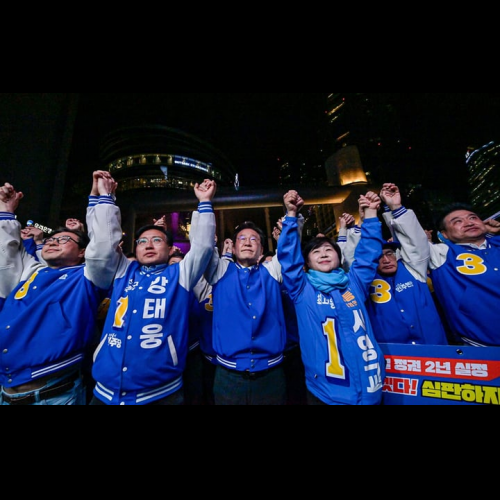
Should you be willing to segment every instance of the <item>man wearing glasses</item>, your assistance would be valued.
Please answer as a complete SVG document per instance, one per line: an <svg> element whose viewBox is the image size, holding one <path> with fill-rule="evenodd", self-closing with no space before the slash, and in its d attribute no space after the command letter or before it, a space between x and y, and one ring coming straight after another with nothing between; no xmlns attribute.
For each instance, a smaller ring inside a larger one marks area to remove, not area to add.
<svg viewBox="0 0 500 500"><path fill-rule="evenodd" d="M403 207L401 192L395 184L388 183L384 185L381 195L393 212L390 222L393 233L400 241L406 253L429 256L426 260L436 295L443 309L453 335L457 340L467 346L480 347L500 347L499 321L500 277L500 240L498 239L499 225L496 221L490 219L483 221L471 206L460 204L451 204L435 215L442 243L434 244L425 239L425 233L415 213Z"/></svg>
<svg viewBox="0 0 500 500"><path fill-rule="evenodd" d="M85 405L85 388L82 383L81 368L89 346L95 334L97 309L105 293L84 264L86 249L90 241L84 232L64 228L57 231L49 238L43 241L42 255L43 264L27 253L22 243L21 228L14 215L24 195L9 184L5 184L0 190L0 402L3 406L31 405Z"/></svg>
<svg viewBox="0 0 500 500"><path fill-rule="evenodd" d="M427 282L426 260L423 258L423 265L419 270L419 260L401 252L401 244L389 241L384 244L376 277L372 285L370 297L367 302L367 308L376 339L380 343L389 343L423 345L448 345L446 333Z"/></svg>
<svg viewBox="0 0 500 500"><path fill-rule="evenodd" d="M100 343L94 355L92 375L96 383L91 406L157 405L156 406L184 405L183 378L188 352L188 331L190 292L200 280L212 257L215 238L215 218L212 203L217 187L215 181L207 180L193 189L199 202L198 211L193 213L190 237L191 249L180 263L168 266L173 244L170 234L163 227L152 225L140 229L136 235L136 261L131 261L116 250L123 235L120 220L120 211L112 197L106 196L113 190L114 182L108 172L97 172L99 201L89 213L87 224L94 234L108 237L96 239L96 244L88 249L86 257L87 267L97 270L105 263L105 268L100 277L100 284L105 287L113 286L113 292Z"/></svg>

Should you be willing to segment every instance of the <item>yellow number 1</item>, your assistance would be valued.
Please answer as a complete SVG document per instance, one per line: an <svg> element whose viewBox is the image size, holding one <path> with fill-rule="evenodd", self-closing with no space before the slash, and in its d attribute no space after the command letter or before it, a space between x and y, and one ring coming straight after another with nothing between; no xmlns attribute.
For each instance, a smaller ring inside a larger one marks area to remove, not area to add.
<svg viewBox="0 0 500 500"><path fill-rule="evenodd" d="M129 297L123 297L125 298L120 298L118 302L118 306L115 314L115 318L113 328L123 328L125 321L125 317L128 311L129 303Z"/></svg>
<svg viewBox="0 0 500 500"><path fill-rule="evenodd" d="M338 340L335 328L336 324L334 319L328 319L323 325L324 335L328 338L329 354L329 361L326 372L328 377L343 380L345 380L346 374L345 367L342 365L338 346Z"/></svg>

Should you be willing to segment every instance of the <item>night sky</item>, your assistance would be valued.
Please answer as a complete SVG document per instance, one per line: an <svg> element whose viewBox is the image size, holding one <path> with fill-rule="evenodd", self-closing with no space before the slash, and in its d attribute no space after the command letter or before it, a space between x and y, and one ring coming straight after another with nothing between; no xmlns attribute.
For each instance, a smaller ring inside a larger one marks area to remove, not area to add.
<svg viewBox="0 0 500 500"><path fill-rule="evenodd" d="M326 93L82 93L78 112L70 166L82 169L98 160L99 142L110 130L139 123L156 124L179 129L210 143L228 157L239 172L242 185L258 185L276 181L277 158L293 158L315 146L318 132L324 119ZM429 187L436 183L465 184L465 155L468 145L479 147L493 140L500 140L500 93L400 93L398 102L401 110L401 137L412 145L415 161L425 165L423 183Z"/></svg>
<svg viewBox="0 0 500 500"><path fill-rule="evenodd" d="M276 166L278 157L297 154L313 140L324 111L324 93L82 93L75 131L75 140L72 162L85 162L98 155L99 140L109 131L122 126L141 124L157 124L178 129L206 141L222 152L233 164L246 184L259 184Z"/></svg>

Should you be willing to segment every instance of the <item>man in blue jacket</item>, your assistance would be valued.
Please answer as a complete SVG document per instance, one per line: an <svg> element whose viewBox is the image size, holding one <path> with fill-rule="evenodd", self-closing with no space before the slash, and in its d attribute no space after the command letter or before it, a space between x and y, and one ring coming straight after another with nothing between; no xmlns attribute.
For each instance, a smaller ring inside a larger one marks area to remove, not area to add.
<svg viewBox="0 0 500 500"><path fill-rule="evenodd" d="M96 332L96 318L98 307L105 293L105 289L99 286L99 277L102 267L96 265L92 271L85 266L85 254L90 242L84 233L64 228L51 234L44 242L40 262L26 252L21 236L21 226L14 215L24 195L7 182L0 190L0 399L1 405L85 405L85 389L82 382L81 367Z"/></svg>
<svg viewBox="0 0 500 500"><path fill-rule="evenodd" d="M402 204L400 191L396 185L389 183L384 185L381 194L384 201L391 203L393 208L393 216L390 224L393 232L406 252L418 255L431 254L428 263L435 292L445 312L448 323L454 335L467 345L477 347L500 347L500 332L498 325L500 318L500 240L498 236L488 237L490 233L499 231L497 225L492 221L483 221L470 206L457 204L449 206L439 216L439 229L445 243L433 244L424 238L424 231L414 212L405 208Z"/></svg>
<svg viewBox="0 0 500 500"><path fill-rule="evenodd" d="M188 336L190 293L201 278L214 253L215 219L212 203L217 187L215 181L207 180L193 189L199 202L198 211L193 213L190 237L191 249L180 263L168 266L173 242L163 227L153 225L142 228L136 234L136 261L129 261L118 249L122 235L120 211L113 198L107 195L115 184L109 173L101 172L98 184L99 199L87 221L90 233L102 235L98 240L99 244L92 248L86 255L88 269L97 269L104 263L105 269L100 276L100 285L107 289L113 284L113 292L100 343L95 353L92 375L96 383L92 405L157 405L168 406L184 404L183 378L188 352Z"/></svg>

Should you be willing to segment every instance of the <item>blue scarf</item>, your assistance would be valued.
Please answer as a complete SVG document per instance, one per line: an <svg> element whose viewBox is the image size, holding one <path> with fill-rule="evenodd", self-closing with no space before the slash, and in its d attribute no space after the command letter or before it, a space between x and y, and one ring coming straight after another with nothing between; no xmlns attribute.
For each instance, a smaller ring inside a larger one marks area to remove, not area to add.
<svg viewBox="0 0 500 500"><path fill-rule="evenodd" d="M162 272L169 267L168 264L163 264L161 265L145 266L141 266L141 274L157 274L161 272Z"/></svg>
<svg viewBox="0 0 500 500"><path fill-rule="evenodd" d="M328 273L324 273L312 270L309 271L307 275L309 281L314 288L326 294L330 294L337 289L343 290L347 289L350 281L348 276L342 268Z"/></svg>

